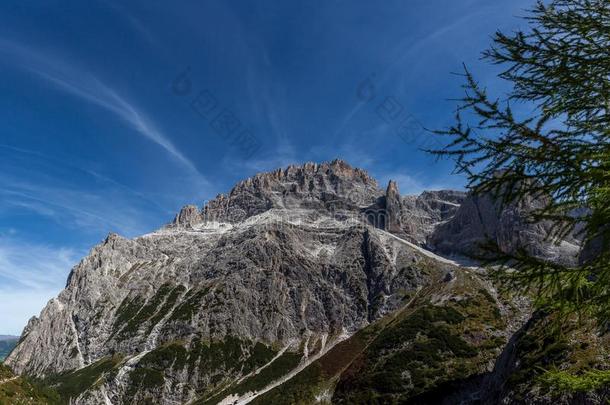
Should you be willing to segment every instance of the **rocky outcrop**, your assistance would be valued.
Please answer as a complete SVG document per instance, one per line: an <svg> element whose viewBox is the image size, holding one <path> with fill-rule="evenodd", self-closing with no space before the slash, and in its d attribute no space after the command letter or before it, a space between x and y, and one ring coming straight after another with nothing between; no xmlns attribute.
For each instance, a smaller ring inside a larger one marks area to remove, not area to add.
<svg viewBox="0 0 610 405"><path fill-rule="evenodd" d="M547 203L544 198L536 198L528 196L518 202L504 205L489 193L479 195L471 194L461 203L454 215L445 222L438 225L427 239L427 245L432 249L443 254L482 257L489 253L482 247L491 241L497 245L503 253L515 253L518 249L523 249L532 255L544 259L569 264L575 264L580 248L579 242L574 238L569 238L565 240L555 240L551 238L552 223L548 221L532 223L531 216L534 211L543 208Z"/></svg>
<svg viewBox="0 0 610 405"><path fill-rule="evenodd" d="M602 254L609 251L610 245L610 241L608 240L610 237L609 229L610 225L606 225L600 229L599 233L586 242L584 244L579 256L579 264L583 265L585 264L589 264L597 259L599 259Z"/></svg>
<svg viewBox="0 0 610 405"><path fill-rule="evenodd" d="M439 224L451 218L459 207L466 195L462 192L449 190L433 191L427 191L417 196L400 196L396 182L391 180L388 184L385 193L377 199L375 203L361 210L363 216L369 224L405 238L414 243L424 247L427 238Z"/></svg>
<svg viewBox="0 0 610 405"><path fill-rule="evenodd" d="M382 194L378 187L377 182L361 169L353 168L342 160L335 160L329 163L307 163L301 166L291 166L271 172L259 174L237 184L228 195L220 195L210 202L204 207L203 213L207 221L229 222L235 223L273 208L284 209L308 209L340 215L344 211L356 211L373 203Z"/></svg>
<svg viewBox="0 0 610 405"><path fill-rule="evenodd" d="M387 187L385 198L385 204L386 220L385 229L390 232L395 233L402 233L402 225L401 220L402 208L400 196L396 182L391 180Z"/></svg>
<svg viewBox="0 0 610 405"><path fill-rule="evenodd" d="M426 191L418 196L404 196L401 200L401 227L403 234L415 243L424 246L429 235L433 232L436 227L452 218L466 197L466 192L447 190L441 190L439 191Z"/></svg>
<svg viewBox="0 0 610 405"><path fill-rule="evenodd" d="M192 205L187 205L182 208L175 218L171 225L175 227L192 228L196 225L200 224L204 222L204 218L201 212L196 206Z"/></svg>

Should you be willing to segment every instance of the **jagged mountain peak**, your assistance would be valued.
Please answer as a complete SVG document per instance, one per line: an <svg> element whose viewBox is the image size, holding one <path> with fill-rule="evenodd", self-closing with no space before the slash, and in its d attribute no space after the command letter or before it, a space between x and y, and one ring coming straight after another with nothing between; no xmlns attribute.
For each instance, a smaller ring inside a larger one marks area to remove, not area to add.
<svg viewBox="0 0 610 405"><path fill-rule="evenodd" d="M318 163L309 162L301 165L294 165L264 173L260 173L237 183L228 194L221 194L206 204L201 212L204 220L235 223L273 208L289 209L304 208L319 210L352 210L372 204L383 192L379 189L377 181L364 170L353 167L343 160L336 159L330 162Z"/></svg>
<svg viewBox="0 0 610 405"><path fill-rule="evenodd" d="M309 162L299 165L294 164L268 172L259 173L244 180L238 182L232 190L228 193L228 198L238 193L245 188L255 188L266 189L272 187L278 183L283 183L302 182L317 177L318 179L325 178L331 178L337 182L343 182L347 181L351 182L362 183L368 186L372 186L377 187L377 182L365 170L353 167L345 161L340 159L336 159L332 161L320 163Z"/></svg>
<svg viewBox="0 0 610 405"><path fill-rule="evenodd" d="M194 205L185 205L175 217L171 225L178 227L191 227L202 222L203 218L202 214L198 207Z"/></svg>
<svg viewBox="0 0 610 405"><path fill-rule="evenodd" d="M386 189L386 195L395 194L395 195L399 195L398 185L397 184L395 180L389 180L388 185Z"/></svg>

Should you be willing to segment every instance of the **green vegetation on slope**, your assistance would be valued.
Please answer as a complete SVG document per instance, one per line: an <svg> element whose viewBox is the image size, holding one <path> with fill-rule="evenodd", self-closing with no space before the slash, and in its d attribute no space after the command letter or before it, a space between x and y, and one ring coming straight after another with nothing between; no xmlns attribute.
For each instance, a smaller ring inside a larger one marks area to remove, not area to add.
<svg viewBox="0 0 610 405"><path fill-rule="evenodd" d="M399 398L406 399L429 391L445 381L462 379L477 371L476 363L472 359L477 356L478 350L463 339L456 329L466 318L453 308L426 305L405 318L382 330L379 335L341 378L338 384L335 394L339 403L390 403Z"/></svg>
<svg viewBox="0 0 610 405"><path fill-rule="evenodd" d="M51 389L43 386L37 383L21 377L16 378L9 368L0 363L0 404L5 405L60 405L62 402L58 394Z"/></svg>
<svg viewBox="0 0 610 405"><path fill-rule="evenodd" d="M170 320L175 320L190 321L194 315L199 309L201 304L202 299L206 296L209 291L209 288L206 288L202 290L192 290L188 293L183 301L175 308L170 317Z"/></svg>
<svg viewBox="0 0 610 405"><path fill-rule="evenodd" d="M509 377L507 388L512 390L516 399L526 401L533 401L532 392L538 391L542 395L558 399L585 393L593 394L598 390L602 391L606 390L604 395L610 400L608 389L610 385L610 370L608 366L610 358L610 333L599 333L595 320L573 317L564 321L561 330L555 330L557 313L538 312L529 323L517 342L516 349L517 367Z"/></svg>
<svg viewBox="0 0 610 405"><path fill-rule="evenodd" d="M104 377L112 378L115 374L122 359L119 355L102 359L88 366L78 370L64 373L50 377L44 380L45 384L54 388L59 394L63 400L67 401L71 398L75 398L84 392L102 381Z"/></svg>
<svg viewBox="0 0 610 405"><path fill-rule="evenodd" d="M183 286L172 287L170 283L166 283L161 286L154 296L146 302L139 297L130 298L128 297L122 302L116 313L116 320L113 329L113 335L117 335L121 339L129 338L135 334L140 326L151 320L159 321L165 314L162 310L169 311L174 304L177 298L184 290ZM155 323L156 322L149 322L148 333Z"/></svg>
<svg viewBox="0 0 610 405"><path fill-rule="evenodd" d="M188 374L193 387L206 387L200 396L207 398L216 394L238 378L248 374L268 363L278 352L259 342L255 343L235 337L229 336L222 341L205 342L199 339L188 344L176 341L168 343L146 354L139 362L129 376L129 387L125 394L125 401L131 403L142 403L153 401L156 394L160 393L166 381L171 381L175 376L184 372Z"/></svg>
<svg viewBox="0 0 610 405"><path fill-rule="evenodd" d="M252 375L236 386L224 390L212 397L197 403L203 405L211 405L215 404L227 396L235 394L242 395L248 392L252 392L257 391L285 375L297 367L302 357L302 353L295 353L285 352L272 363L257 374Z"/></svg>
<svg viewBox="0 0 610 405"><path fill-rule="evenodd" d="M460 271L450 283L436 284L412 296L413 300L402 309L383 318L340 343L289 381L254 399L253 404L309 404L318 401L342 404L373 404L400 403L411 400L416 402L423 395L434 395L448 384L459 386L461 381L488 371L487 367L500 353L507 340L501 332L507 326L500 313L498 302L475 276ZM431 295L446 295L449 299L438 305L430 304Z"/></svg>
<svg viewBox="0 0 610 405"><path fill-rule="evenodd" d="M601 388L610 386L610 370L584 370L581 374L577 375L564 371L554 369L545 372L540 378L540 381L546 386L557 390L563 392L573 393L578 392L592 392Z"/></svg>
<svg viewBox="0 0 610 405"><path fill-rule="evenodd" d="M317 402L316 398L322 392L332 389L338 375L364 350L366 346L375 335L379 326L376 324L360 331L350 338L336 345L323 356L285 383L254 399L251 403L256 405L275 404L309 404Z"/></svg>

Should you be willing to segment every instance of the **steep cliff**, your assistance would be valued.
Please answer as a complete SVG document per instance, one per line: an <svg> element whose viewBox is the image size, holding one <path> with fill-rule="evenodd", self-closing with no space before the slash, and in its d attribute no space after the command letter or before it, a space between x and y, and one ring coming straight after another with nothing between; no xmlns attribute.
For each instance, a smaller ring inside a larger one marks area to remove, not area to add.
<svg viewBox="0 0 610 405"><path fill-rule="evenodd" d="M522 248L532 255L541 258L568 264L577 264L580 248L579 241L572 236L562 240L553 239L551 230L553 225L550 221L543 221L532 223L531 218L533 212L544 207L546 203L545 198L536 198L529 196L518 202L502 205L491 193L477 194L470 193L461 203L452 217L437 226L428 236L427 243L431 249L444 254L455 254L469 256L481 256L487 253L480 247L490 241L495 242L504 253L513 253Z"/></svg>

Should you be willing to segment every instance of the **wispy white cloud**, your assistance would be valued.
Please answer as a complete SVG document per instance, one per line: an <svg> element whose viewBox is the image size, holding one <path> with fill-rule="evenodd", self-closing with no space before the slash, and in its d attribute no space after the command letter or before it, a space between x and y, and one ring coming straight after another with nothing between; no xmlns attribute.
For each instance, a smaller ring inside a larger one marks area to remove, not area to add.
<svg viewBox="0 0 610 405"><path fill-rule="evenodd" d="M0 179L0 210L10 210L11 208L26 209L38 215L49 218L61 225L68 228L78 229L82 232L96 232L100 233L117 232L127 236L135 236L150 231L152 218L146 218L144 213L139 210L136 205L119 191L110 189L98 193L75 189L63 184L44 184L12 179L5 176Z"/></svg>
<svg viewBox="0 0 610 405"><path fill-rule="evenodd" d="M0 333L19 336L26 325L29 318L33 316L38 316L48 301L58 295L60 289L44 289L40 290L24 289L14 289L3 285L0 289L0 318L2 321L2 328Z"/></svg>
<svg viewBox="0 0 610 405"><path fill-rule="evenodd" d="M194 163L183 154L151 119L131 101L100 79L91 74L66 63L63 59L22 45L16 42L0 39L0 53L9 57L3 60L15 63L21 67L33 73L62 90L96 105L112 113L125 122L138 133L163 148L169 155L188 169L190 173L203 180L203 176L199 172Z"/></svg>
<svg viewBox="0 0 610 405"><path fill-rule="evenodd" d="M475 19L490 13L494 10L492 6L478 5L474 11L438 28L434 28L418 38L409 37L397 45L389 54L394 55L381 71L369 73L368 77L362 77L360 82L354 84L354 96L360 91L371 91L370 96L375 98L375 102L378 103L391 94L380 94L381 89L386 88L390 79L395 83L390 88L397 89L403 88L409 76L407 72L414 70L415 65L422 65L422 50L432 48L438 49L439 44L452 44L445 38ZM358 102L341 117L334 133L335 137L343 135L363 108L370 108L370 103L353 97ZM381 119L378 123L378 127L386 126Z"/></svg>
<svg viewBox="0 0 610 405"><path fill-rule="evenodd" d="M50 245L34 244L13 235L0 235L0 277L3 281L3 287L10 287L10 289L47 290L52 289L58 291L63 287L70 270L85 252L78 252L71 248L55 247Z"/></svg>
<svg viewBox="0 0 610 405"><path fill-rule="evenodd" d="M128 23L131 28L151 45L156 47L158 44L158 39L156 35L138 18L131 13L122 3L106 2L105 5L115 12L116 16L123 19Z"/></svg>
<svg viewBox="0 0 610 405"><path fill-rule="evenodd" d="M21 148L6 144L0 143L0 155L3 149L11 153L12 160L21 161L16 157L20 156L26 159L21 163L27 167L31 166L34 161L53 171L59 168L67 170L70 172L77 172L91 178L92 181L104 186L120 191L122 195L128 195L154 206L167 213L173 213L159 203L159 201L146 193L134 189L97 171L87 167L86 162L80 161L74 158L69 159L49 155L36 150ZM17 170L24 175L20 178L30 177L25 172L24 174L22 168L12 165L12 170L6 170L7 161L6 156L3 156L4 161L0 168L3 168L5 172L13 172Z"/></svg>
<svg viewBox="0 0 610 405"><path fill-rule="evenodd" d="M30 317L38 315L47 302L58 294L66 283L67 277L71 269L85 252L63 247L32 243L19 238L15 232L0 233L0 319L2 319L2 329L0 333L19 335Z"/></svg>
<svg viewBox="0 0 610 405"><path fill-rule="evenodd" d="M247 159L241 159L227 154L223 159L222 166L238 174L254 174L260 172L269 171L300 162L306 156L302 151L298 153L291 140L291 131L283 108L287 103L283 88L280 83L269 76L269 54L263 42L245 36L249 40L244 49L254 49L256 53L262 55L265 66L256 66L257 59L253 57L249 59L253 62L248 64L246 72L247 81L246 81L252 114L259 128L264 127L269 128L268 142L253 155Z"/></svg>

